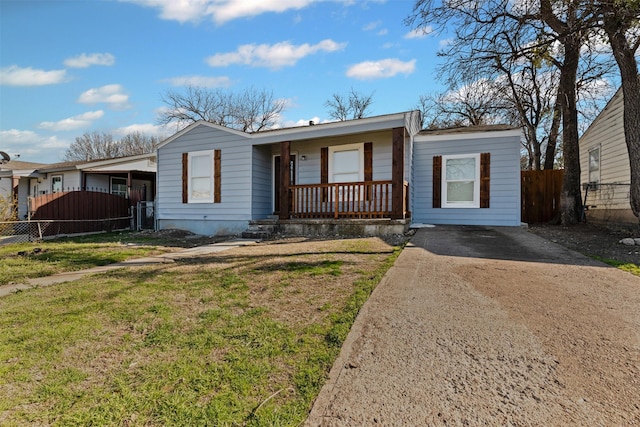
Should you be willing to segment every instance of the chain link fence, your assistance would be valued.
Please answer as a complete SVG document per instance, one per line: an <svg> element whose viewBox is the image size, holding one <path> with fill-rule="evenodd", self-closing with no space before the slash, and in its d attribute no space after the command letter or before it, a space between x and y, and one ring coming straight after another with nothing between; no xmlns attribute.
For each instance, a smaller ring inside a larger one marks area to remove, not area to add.
<svg viewBox="0 0 640 427"><path fill-rule="evenodd" d="M92 220L41 220L19 221L0 221L0 244L19 243L39 241L52 238L76 234L82 234L100 232L106 232L127 229L131 229L133 224L132 217L126 217Z"/></svg>

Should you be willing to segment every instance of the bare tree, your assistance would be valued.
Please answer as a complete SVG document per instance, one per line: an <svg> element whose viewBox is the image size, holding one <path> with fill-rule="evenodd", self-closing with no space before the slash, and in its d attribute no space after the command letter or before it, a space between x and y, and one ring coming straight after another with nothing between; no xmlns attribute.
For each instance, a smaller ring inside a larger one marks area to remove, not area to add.
<svg viewBox="0 0 640 427"><path fill-rule="evenodd" d="M623 124L625 136L629 157L631 177L630 194L630 205L635 216L640 218L640 82L638 78L638 70L636 54L640 46L640 3L636 0L611 0L607 1L596 2L602 21L602 27L607 35L616 61L620 70L622 85L624 109Z"/></svg>
<svg viewBox="0 0 640 427"><path fill-rule="evenodd" d="M429 129L468 126L477 126L493 124L501 121L502 102L496 89L492 82L482 79L458 87L440 94L429 94L420 96L417 108L422 112L423 126Z"/></svg>
<svg viewBox="0 0 640 427"><path fill-rule="evenodd" d="M155 147L159 141L157 137L149 137L139 132L135 132L127 135L120 140L115 140L111 134L94 132L92 133L86 133L80 137L77 137L67 150L64 157L65 161L88 161L92 160L116 158L126 156L150 153L154 151Z"/></svg>
<svg viewBox="0 0 640 427"><path fill-rule="evenodd" d="M64 156L65 161L86 161L98 159L105 159L119 157L120 149L118 145L114 140L111 134L95 132L90 133L86 133L80 137L76 137L75 141L68 148Z"/></svg>
<svg viewBox="0 0 640 427"><path fill-rule="evenodd" d="M577 77L581 58L581 48L593 33L593 16L586 7L586 0L540 0L536 2L513 2L509 0L458 0L454 2L441 2L437 0L417 0L412 14L407 20L407 24L429 25L437 29L454 26L455 40L444 54L452 62L460 62L462 66L449 75L449 79L460 80L460 76L494 78L504 73L497 64L517 64L526 59L536 61L548 61L558 68L558 94L562 123L562 138L565 170L561 204L561 220L564 225L576 223L580 218L582 209L581 201L578 135Z"/></svg>
<svg viewBox="0 0 640 427"><path fill-rule="evenodd" d="M180 128L201 120L248 132L256 132L273 127L286 107L286 101L282 99L275 99L272 92L250 88L240 93L229 92L218 89L214 90L202 87L188 86L184 93L172 90L167 91L162 97L162 101L169 107L159 115L158 122L163 125L174 123Z"/></svg>
<svg viewBox="0 0 640 427"><path fill-rule="evenodd" d="M369 109L373 101L373 97L374 93L367 95L357 92L352 87L350 91L346 96L335 92L330 99L325 102L325 107L328 108L328 113L331 118L335 120L341 121L364 118L369 114Z"/></svg>
<svg viewBox="0 0 640 427"><path fill-rule="evenodd" d="M146 135L140 132L134 132L126 135L117 142L120 147L120 156L128 156L151 153L155 150L156 145L160 142L160 138Z"/></svg>

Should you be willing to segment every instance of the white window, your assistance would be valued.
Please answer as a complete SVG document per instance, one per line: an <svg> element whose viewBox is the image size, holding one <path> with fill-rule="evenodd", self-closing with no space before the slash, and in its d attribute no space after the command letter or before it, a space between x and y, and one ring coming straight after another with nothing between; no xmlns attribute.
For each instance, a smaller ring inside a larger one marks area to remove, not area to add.
<svg viewBox="0 0 640 427"><path fill-rule="evenodd" d="M123 197L127 197L127 179L120 177L111 177L111 194L116 195Z"/></svg>
<svg viewBox="0 0 640 427"><path fill-rule="evenodd" d="M596 183L600 182L600 146L589 151L589 182Z"/></svg>
<svg viewBox="0 0 640 427"><path fill-rule="evenodd" d="M214 152L210 150L206 151L192 152L188 154L188 199L189 203L214 203Z"/></svg>
<svg viewBox="0 0 640 427"><path fill-rule="evenodd" d="M51 177L51 187L52 193L62 192L63 190L63 176L61 175L55 175Z"/></svg>
<svg viewBox="0 0 640 427"><path fill-rule="evenodd" d="M364 143L352 144L339 146L329 147L329 183L340 183L364 181ZM363 194L355 191L353 186L343 187L339 187L338 201L349 200L362 199Z"/></svg>
<svg viewBox="0 0 640 427"><path fill-rule="evenodd" d="M337 183L340 182L355 182L364 180L364 144L352 144L339 146L329 147L329 182Z"/></svg>
<svg viewBox="0 0 640 427"><path fill-rule="evenodd" d="M442 208L479 208L480 202L480 154L471 154L469 155L457 155L443 156L442 167Z"/></svg>

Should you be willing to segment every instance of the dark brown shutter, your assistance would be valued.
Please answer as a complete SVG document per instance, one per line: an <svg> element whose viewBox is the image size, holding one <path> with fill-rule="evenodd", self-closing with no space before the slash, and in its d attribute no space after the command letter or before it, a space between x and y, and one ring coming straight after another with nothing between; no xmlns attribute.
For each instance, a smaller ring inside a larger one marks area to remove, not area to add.
<svg viewBox="0 0 640 427"><path fill-rule="evenodd" d="M481 153L480 158L480 208L490 208L490 153Z"/></svg>
<svg viewBox="0 0 640 427"><path fill-rule="evenodd" d="M188 203L188 153L183 153L182 156L182 203Z"/></svg>
<svg viewBox="0 0 640 427"><path fill-rule="evenodd" d="M218 149L214 151L214 166L213 164L214 170L214 203L221 203L221 150Z"/></svg>
<svg viewBox="0 0 640 427"><path fill-rule="evenodd" d="M372 145L371 141L364 143L364 181L373 181L373 166Z"/></svg>
<svg viewBox="0 0 640 427"><path fill-rule="evenodd" d="M328 184L329 157L328 152L328 147L321 147L321 175L320 180L321 184ZM328 197L328 193L327 188L323 188L322 192L322 196L323 202L327 202Z"/></svg>
<svg viewBox="0 0 640 427"><path fill-rule="evenodd" d="M442 167L442 156L433 156L433 198L432 200L433 208L441 208L441 201Z"/></svg>
<svg viewBox="0 0 640 427"><path fill-rule="evenodd" d="M364 145L364 181L373 181L373 162L372 143L367 141ZM365 200L371 200L372 192L372 188L370 185L366 185Z"/></svg>

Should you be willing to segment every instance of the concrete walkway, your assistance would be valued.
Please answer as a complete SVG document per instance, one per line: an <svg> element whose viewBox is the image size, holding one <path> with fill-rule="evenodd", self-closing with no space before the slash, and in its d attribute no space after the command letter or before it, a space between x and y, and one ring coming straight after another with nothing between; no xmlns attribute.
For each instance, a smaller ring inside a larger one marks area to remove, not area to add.
<svg viewBox="0 0 640 427"><path fill-rule="evenodd" d="M42 287L77 280L87 275L106 272L122 268L138 267L151 265L171 263L176 260L193 258L248 245L254 244L258 241L249 239L238 239L181 250L176 252L168 253L156 256L133 259L117 263L71 272L66 272L38 278L26 279L24 283L11 284L0 286L0 297L8 295L19 290L24 290L36 287Z"/></svg>
<svg viewBox="0 0 640 427"><path fill-rule="evenodd" d="M595 425L634 425L640 422L640 333L640 278L590 259L534 235L521 228L439 226L419 230L363 306L308 417L305 426Z"/></svg>

